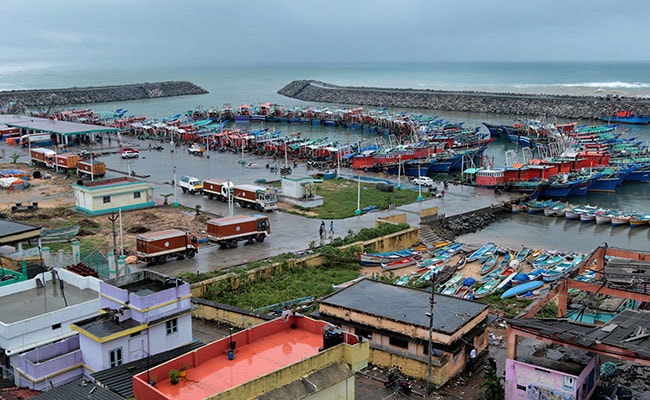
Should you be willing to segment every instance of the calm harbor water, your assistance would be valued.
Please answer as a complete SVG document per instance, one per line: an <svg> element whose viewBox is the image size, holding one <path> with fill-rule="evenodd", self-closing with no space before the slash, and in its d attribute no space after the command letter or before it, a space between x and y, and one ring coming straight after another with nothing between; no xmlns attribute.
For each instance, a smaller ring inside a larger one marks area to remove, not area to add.
<svg viewBox="0 0 650 400"><path fill-rule="evenodd" d="M91 71L79 66L4 71L0 66L0 90L78 87L175 80L188 80L206 89L211 93L204 95L78 106L103 111L125 108L133 115L146 115L151 118L160 119L190 110L230 104L270 102L290 106L305 106L303 102L278 95L276 91L295 79L315 79L338 85L492 91L520 93L575 94L596 95L611 94L650 97L650 63L463 63L436 64L339 65L258 66L171 69L167 70L131 70ZM646 250L650 236L649 228L614 228L540 216L507 215L501 220L478 232L462 236L458 239L475 245L494 240L505 246L517 248L523 244L533 247L588 251L605 242L612 246ZM192 174L203 176L218 176L222 171L218 155L207 160L199 167L190 162L176 162L174 154L165 152L118 166L123 170L129 168L143 174L168 170L171 181L173 164L177 166L177 175ZM591 194L585 197L568 199L573 204L590 204L610 208L650 212L650 184L626 184L614 194ZM257 125L290 133L302 132L306 137L323 137L340 142L357 141L361 135L359 131L308 125ZM446 112L430 110L407 109L396 111L438 116L453 122L463 121L466 126L482 127L481 122L512 123L517 116ZM495 141L488 148L485 155L496 166L504 165L504 150L513 149L521 153L517 146ZM650 126L624 126L625 134L645 143L650 142ZM597 121L579 121L584 124L597 125ZM314 105L335 108L339 105ZM540 119L544 117L532 115L526 117ZM252 172L241 170L244 175Z"/></svg>

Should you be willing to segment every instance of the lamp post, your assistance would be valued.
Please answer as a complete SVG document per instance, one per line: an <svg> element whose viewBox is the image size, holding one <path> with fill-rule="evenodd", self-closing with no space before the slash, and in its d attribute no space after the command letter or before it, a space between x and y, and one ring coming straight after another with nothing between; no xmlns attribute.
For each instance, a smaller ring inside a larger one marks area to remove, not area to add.
<svg viewBox="0 0 650 400"><path fill-rule="evenodd" d="M428 350L428 354L427 377L427 384L426 393L430 394L431 390L432 360L432 347L433 339L432 341L433 320L434 304L435 282L438 274L432 274L430 279L431 283L430 308L429 313L426 314L429 318L429 327Z"/></svg>
<svg viewBox="0 0 650 400"><path fill-rule="evenodd" d="M401 188L401 169L402 165L401 160L401 152L398 156L398 174L397 187L398 189Z"/></svg>
<svg viewBox="0 0 650 400"><path fill-rule="evenodd" d="M360 182L361 184L360 174L358 174L358 185L357 204L357 209L355 210L355 214L358 215L362 214L361 213L360 204Z"/></svg>
<svg viewBox="0 0 650 400"><path fill-rule="evenodd" d="M173 169L173 179L172 183L174 190L174 201L173 205L177 207L179 204L177 198L177 191L176 172L176 167L174 164Z"/></svg>
<svg viewBox="0 0 650 400"><path fill-rule="evenodd" d="M422 187L421 182L420 168L420 164L418 161L418 192L419 194L417 198L417 201L421 202L423 200L421 188Z"/></svg>

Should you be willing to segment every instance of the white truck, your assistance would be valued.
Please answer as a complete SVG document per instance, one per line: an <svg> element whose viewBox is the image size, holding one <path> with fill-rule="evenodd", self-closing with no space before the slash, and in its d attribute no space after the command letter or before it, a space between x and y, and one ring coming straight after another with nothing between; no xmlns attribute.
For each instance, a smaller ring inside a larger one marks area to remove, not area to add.
<svg viewBox="0 0 650 400"><path fill-rule="evenodd" d="M203 190L203 182L196 177L192 176L182 176L178 183L179 187L182 189L183 193L189 192L191 194L197 193L201 194Z"/></svg>

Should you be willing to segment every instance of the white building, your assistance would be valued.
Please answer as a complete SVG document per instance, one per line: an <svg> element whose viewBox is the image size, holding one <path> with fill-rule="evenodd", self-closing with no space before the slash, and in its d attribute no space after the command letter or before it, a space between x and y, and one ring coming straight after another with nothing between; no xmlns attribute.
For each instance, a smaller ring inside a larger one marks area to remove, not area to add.
<svg viewBox="0 0 650 400"><path fill-rule="evenodd" d="M93 215L108 214L106 213L116 212L120 209L124 211L152 207L155 205L153 197L153 186L146 182L127 177L105 179L94 181L79 181L72 185L75 197L75 205L78 210Z"/></svg>

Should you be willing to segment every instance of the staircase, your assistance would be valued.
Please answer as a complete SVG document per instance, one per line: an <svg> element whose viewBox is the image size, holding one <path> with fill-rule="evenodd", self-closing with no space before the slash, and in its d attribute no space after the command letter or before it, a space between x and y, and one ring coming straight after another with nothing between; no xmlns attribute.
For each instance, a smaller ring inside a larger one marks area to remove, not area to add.
<svg viewBox="0 0 650 400"><path fill-rule="evenodd" d="M433 244L444 240L437 235L428 225L420 224L419 227L419 237L421 242L427 244Z"/></svg>

